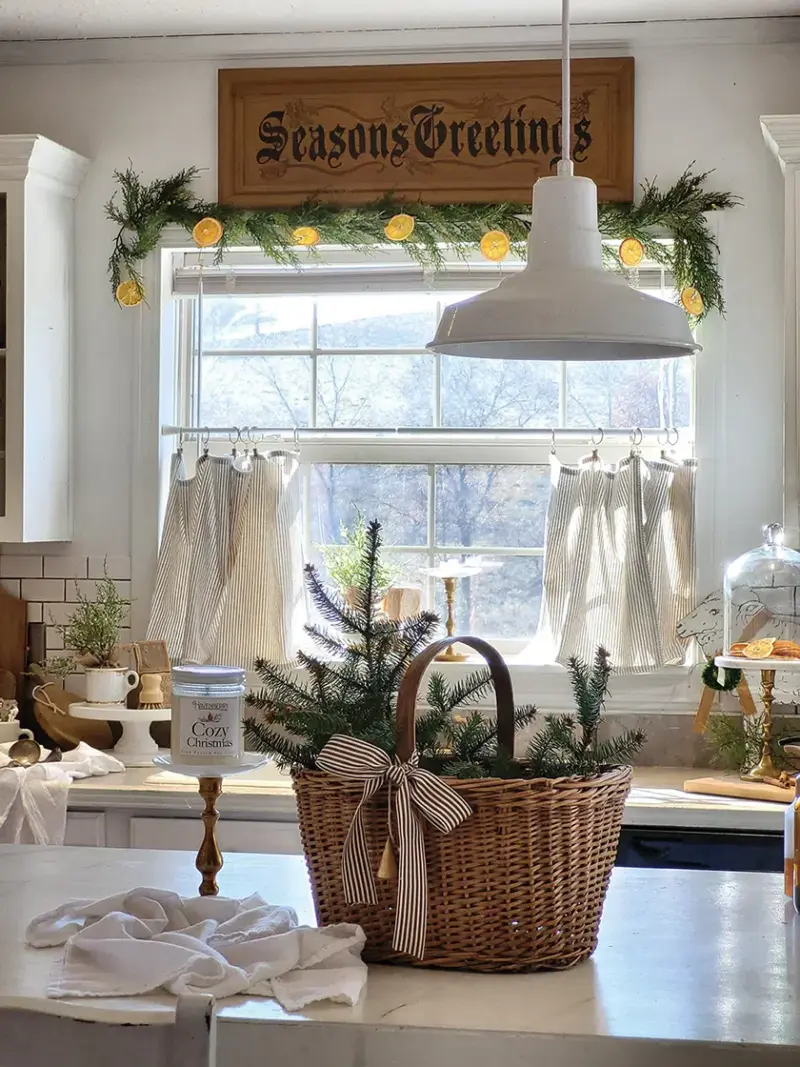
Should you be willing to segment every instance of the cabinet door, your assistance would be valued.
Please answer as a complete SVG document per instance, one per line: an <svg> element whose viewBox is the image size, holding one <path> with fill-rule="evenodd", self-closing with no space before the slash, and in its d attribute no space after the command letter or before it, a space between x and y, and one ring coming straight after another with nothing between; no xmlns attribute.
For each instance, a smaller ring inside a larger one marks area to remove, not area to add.
<svg viewBox="0 0 800 1067"><path fill-rule="evenodd" d="M221 819L217 826L217 838L222 852L244 852L274 854L302 854L298 825L290 822L273 822L237 821ZM202 840L203 828L199 818L189 819L134 817L131 820L130 845L135 848L197 851Z"/></svg>
<svg viewBox="0 0 800 1067"><path fill-rule="evenodd" d="M105 846L105 817L104 813L74 812L68 812L67 816L64 845L77 846Z"/></svg>

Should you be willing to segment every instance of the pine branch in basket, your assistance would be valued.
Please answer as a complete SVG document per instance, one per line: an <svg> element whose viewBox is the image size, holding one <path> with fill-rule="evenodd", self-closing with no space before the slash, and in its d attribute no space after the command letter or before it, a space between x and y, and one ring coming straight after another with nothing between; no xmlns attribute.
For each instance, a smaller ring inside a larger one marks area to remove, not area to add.
<svg viewBox="0 0 800 1067"><path fill-rule="evenodd" d="M347 600L325 586L313 566L306 567L306 585L323 621L305 628L316 650L299 652L294 666L276 665L260 658L255 664L263 687L246 698L251 715L244 721L249 746L274 757L281 766L314 768L320 751L334 733L358 737L394 756L397 693L409 662L434 639L440 621L435 614L425 611L409 619L387 620L380 611L378 592L381 548L380 524L375 520L367 525L361 563L356 569L358 584L348 591ZM600 647L591 666L574 659L568 666L576 707L576 716L549 716L528 747L524 761L498 753L496 721L473 706L490 698L491 678L487 670L478 670L451 685L435 672L428 679L427 706L416 714L416 742L421 764L435 773L464 778L515 778L589 776L609 765L628 762L645 738L634 730L598 741L611 670L608 653ZM518 732L535 721L535 707L517 708L514 723Z"/></svg>

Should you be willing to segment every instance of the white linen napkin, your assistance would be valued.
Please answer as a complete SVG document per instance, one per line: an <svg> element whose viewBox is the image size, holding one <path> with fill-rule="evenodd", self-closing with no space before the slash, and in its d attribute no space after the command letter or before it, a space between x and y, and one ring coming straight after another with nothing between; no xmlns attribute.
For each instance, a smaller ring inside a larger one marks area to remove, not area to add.
<svg viewBox="0 0 800 1067"><path fill-rule="evenodd" d="M241 994L275 997L287 1011L296 1011L315 1001L327 999L355 1006L366 982L367 969L360 956L366 938L360 926L343 924L320 928L300 927L294 909L266 903L257 893L241 900L219 897L182 898L173 892L150 888L138 888L95 901L82 899L71 901L30 921L24 937L33 948L67 944L63 960L52 971L47 997L131 996L163 989L173 994L206 993L219 998Z"/></svg>
<svg viewBox="0 0 800 1067"><path fill-rule="evenodd" d="M82 742L73 751L65 753L61 762L35 764L28 768L6 766L11 762L8 752L11 743L0 744L0 843L29 843L58 845L63 844L65 834L68 790L72 780L124 771L124 765L112 755L94 749ZM42 758L49 753L45 748Z"/></svg>

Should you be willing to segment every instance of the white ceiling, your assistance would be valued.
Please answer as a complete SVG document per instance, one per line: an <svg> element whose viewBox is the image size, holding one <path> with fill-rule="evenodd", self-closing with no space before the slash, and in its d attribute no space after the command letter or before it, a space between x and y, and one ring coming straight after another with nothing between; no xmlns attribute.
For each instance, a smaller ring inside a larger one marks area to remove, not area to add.
<svg viewBox="0 0 800 1067"><path fill-rule="evenodd" d="M0 40L70 39L139 36L229 34L340 30L543 25L560 21L561 0L385 0L381 3L371 0L0 0ZM596 23L762 17L800 15L800 0L572 0L572 21Z"/></svg>

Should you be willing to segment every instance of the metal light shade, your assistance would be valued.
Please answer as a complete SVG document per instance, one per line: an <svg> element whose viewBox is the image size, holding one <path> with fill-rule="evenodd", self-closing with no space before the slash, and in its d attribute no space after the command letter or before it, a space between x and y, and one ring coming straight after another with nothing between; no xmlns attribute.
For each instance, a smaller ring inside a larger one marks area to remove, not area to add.
<svg viewBox="0 0 800 1067"><path fill-rule="evenodd" d="M526 268L502 281L497 288L446 307L428 350L461 356L535 360L627 360L669 358L697 351L683 308L632 288L622 275L603 268L601 239L598 227L596 186L590 179L564 173L538 180L534 186L532 219Z"/></svg>

